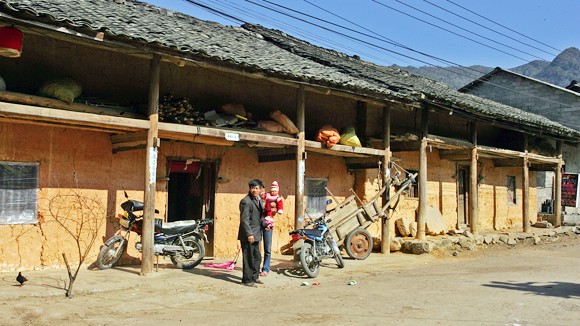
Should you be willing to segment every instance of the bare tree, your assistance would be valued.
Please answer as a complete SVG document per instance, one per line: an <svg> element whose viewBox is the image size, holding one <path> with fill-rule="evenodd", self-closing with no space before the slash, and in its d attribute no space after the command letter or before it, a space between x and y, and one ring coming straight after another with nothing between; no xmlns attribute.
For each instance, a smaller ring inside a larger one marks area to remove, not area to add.
<svg viewBox="0 0 580 326"><path fill-rule="evenodd" d="M80 268L89 254L102 227L106 221L106 206L95 196L90 197L78 189L72 189L64 193L60 193L51 198L49 204L49 210L56 223L60 225L64 231L74 239L76 245L78 262L75 270L73 271L65 253L63 251L62 255L68 271L69 283L65 288L67 297L72 298L73 285L78 275Z"/></svg>

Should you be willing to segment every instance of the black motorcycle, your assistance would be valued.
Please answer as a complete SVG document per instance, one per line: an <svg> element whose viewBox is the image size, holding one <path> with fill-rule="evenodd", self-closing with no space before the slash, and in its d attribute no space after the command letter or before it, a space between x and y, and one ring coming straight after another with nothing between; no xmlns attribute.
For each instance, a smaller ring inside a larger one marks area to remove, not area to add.
<svg viewBox="0 0 580 326"><path fill-rule="evenodd" d="M339 268L344 268L344 261L341 255L340 249L331 235L327 223L331 223L331 219L326 219L326 213L324 215L314 220L308 221L304 228L292 231L290 233L294 251L297 252L300 259L300 263L304 271L310 278L314 278L318 276L321 260L328 258L334 258ZM328 199L327 204L333 202Z"/></svg>
<svg viewBox="0 0 580 326"><path fill-rule="evenodd" d="M163 223L161 219L156 218L154 229L154 254L157 256L169 256L172 262L176 267L184 269L190 269L195 267L201 262L205 255L205 250L204 241L208 242L206 234L209 225L213 224L213 219L203 219L198 221L190 220ZM128 200L120 204L125 213L118 215L120 223L120 228L119 233L113 236L106 241L99 254L97 260L97 266L101 269L106 269L110 268L116 264L127 249L127 245L131 232L134 232L141 237L142 233L142 227L143 217L135 215L135 212L143 211L143 203L135 200ZM142 252L142 244L140 241L135 244L137 251Z"/></svg>

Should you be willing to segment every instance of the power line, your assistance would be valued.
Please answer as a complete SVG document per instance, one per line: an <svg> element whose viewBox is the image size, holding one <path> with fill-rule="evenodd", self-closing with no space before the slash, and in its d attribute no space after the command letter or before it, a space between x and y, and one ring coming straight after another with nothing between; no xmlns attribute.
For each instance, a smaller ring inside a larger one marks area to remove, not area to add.
<svg viewBox="0 0 580 326"><path fill-rule="evenodd" d="M431 5L451 14L455 16L468 21L476 25L488 30L517 42L535 49L550 55L558 55L546 51L542 49L528 43L524 42L505 34L488 27L481 24L470 19L464 17L447 9L440 6L432 2L427 0L422 0L425 2Z"/></svg>
<svg viewBox="0 0 580 326"><path fill-rule="evenodd" d="M487 37L469 30L462 27L456 24L447 21L443 19L412 6L408 4L406 4L399 0L395 0L396 2L420 12L433 18L446 23L454 27L482 38L487 40L517 51L531 56L539 59L544 60L544 58L539 57L533 54L520 50L516 48L500 42Z"/></svg>
<svg viewBox="0 0 580 326"><path fill-rule="evenodd" d="M376 0L370 0L380 5L410 17L432 26L443 30L455 35L469 40L476 43L495 50L511 56L522 60L528 63L528 60L510 53L497 48L478 41L460 34L450 30L437 25L424 20L409 14L385 4L382 3Z"/></svg>
<svg viewBox="0 0 580 326"><path fill-rule="evenodd" d="M542 42L530 37L525 35L510 28L492 20L481 15L458 4L450 0L446 0L449 2L456 6L457 6L477 16L495 24L515 33L526 38L534 41L538 43L546 46L550 48L559 52L563 52L560 50Z"/></svg>
<svg viewBox="0 0 580 326"><path fill-rule="evenodd" d="M416 58L396 52L366 41L358 39L349 35L335 31L325 27L291 15L280 11L254 2L250 0L245 0L245 1L266 9L312 25L348 38L354 40L358 41L372 47L376 47L414 60L420 62L457 74L461 75L460 73L441 67L436 66ZM531 94L526 93L507 87L487 81L482 80L480 81L500 88L531 97L534 97L544 101L558 104L564 107L570 107L569 105L548 99ZM246 23L244 20L223 12L211 7L192 0L184 0L224 17L229 17L232 19ZM323 20L310 15L305 14L290 8L286 9L297 12L303 15L313 17L318 20ZM463 68L474 71L481 75L479 71L459 65L456 65ZM270 3L268 0L262 0L262 1ZM285 8L286 7L275 4L276 5ZM462 75L465 77L469 77L471 76ZM446 61L448 60L440 59ZM344 28L346 27L340 26Z"/></svg>

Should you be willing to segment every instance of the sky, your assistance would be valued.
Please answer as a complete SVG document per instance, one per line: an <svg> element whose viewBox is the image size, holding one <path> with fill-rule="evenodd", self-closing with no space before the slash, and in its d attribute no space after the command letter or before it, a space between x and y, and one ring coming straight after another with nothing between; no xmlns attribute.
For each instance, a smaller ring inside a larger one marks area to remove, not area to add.
<svg viewBox="0 0 580 326"><path fill-rule="evenodd" d="M510 69L535 60L551 61L562 51L570 47L580 48L580 0L146 0L145 2L164 8L184 13L199 19L217 22L226 25L238 26L245 22L251 23L278 30L316 45L332 49L382 65L417 66L465 66L480 65Z"/></svg>

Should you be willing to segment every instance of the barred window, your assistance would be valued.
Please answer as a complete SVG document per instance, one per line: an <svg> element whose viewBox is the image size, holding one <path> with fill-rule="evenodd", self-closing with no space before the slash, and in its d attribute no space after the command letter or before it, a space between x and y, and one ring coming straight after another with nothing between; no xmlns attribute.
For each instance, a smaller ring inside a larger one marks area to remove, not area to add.
<svg viewBox="0 0 580 326"><path fill-rule="evenodd" d="M326 189L327 183L327 179L313 178L306 178L305 182L306 188L306 217L317 218L323 215L326 211L326 207L327 193Z"/></svg>
<svg viewBox="0 0 580 326"><path fill-rule="evenodd" d="M0 162L0 224L32 224L37 223L37 199L38 177L39 163Z"/></svg>
<svg viewBox="0 0 580 326"><path fill-rule="evenodd" d="M516 204L516 177L514 176L507 176L507 200L508 204Z"/></svg>

